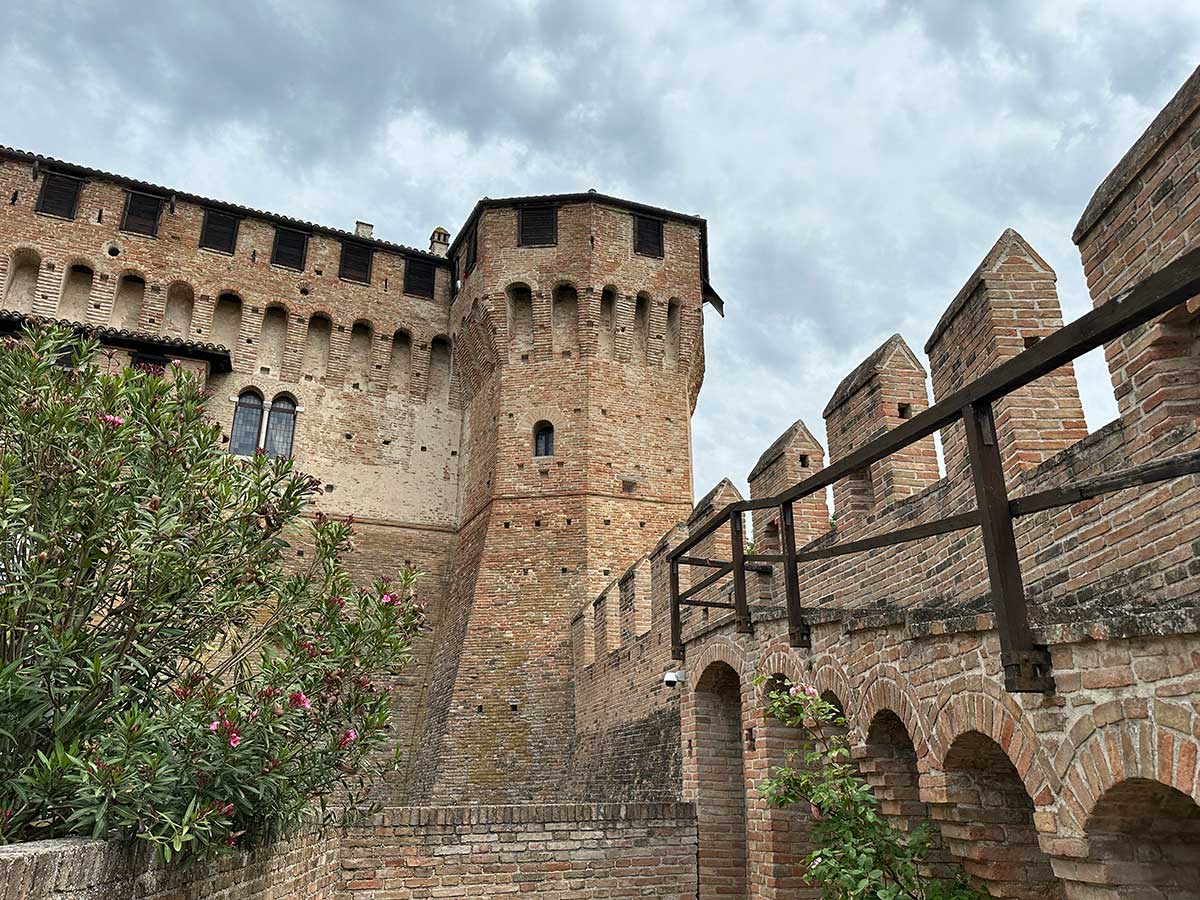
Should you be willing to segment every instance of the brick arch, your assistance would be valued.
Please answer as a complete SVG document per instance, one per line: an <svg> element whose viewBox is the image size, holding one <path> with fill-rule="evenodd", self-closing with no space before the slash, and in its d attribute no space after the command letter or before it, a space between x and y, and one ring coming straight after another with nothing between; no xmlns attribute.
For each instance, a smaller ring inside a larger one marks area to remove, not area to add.
<svg viewBox="0 0 1200 900"><path fill-rule="evenodd" d="M730 639L722 637L706 644L694 658L688 660L690 692L694 694L698 683L705 670L714 662L724 662L734 669L741 681L745 683L751 674L745 655Z"/></svg>
<svg viewBox="0 0 1200 900"><path fill-rule="evenodd" d="M791 647L786 638L775 641L766 648L755 667L755 677L769 678L777 674L782 675L794 683L805 679L804 660Z"/></svg>
<svg viewBox="0 0 1200 900"><path fill-rule="evenodd" d="M928 719L929 771L943 772L946 757L956 739L969 732L977 732L994 741L1003 751L1015 768L1029 796L1038 808L1053 804L1054 795L1061 785L1042 749L1038 735L1026 719L1020 706L1001 688L987 679L960 677L945 685L935 701Z"/></svg>
<svg viewBox="0 0 1200 900"><path fill-rule="evenodd" d="M1128 718L1123 711L1118 719L1096 727L1091 714L1078 722L1068 735L1070 753L1063 752L1062 812L1070 812L1059 829L1072 836L1081 836L1098 803L1107 791L1130 779L1152 781L1176 790L1200 804L1200 781L1197 777L1200 743L1194 735L1195 720L1190 707L1158 701L1150 705L1148 718Z"/></svg>
<svg viewBox="0 0 1200 900"><path fill-rule="evenodd" d="M855 714L858 704L858 697L842 664L832 655L824 654L812 660L808 679L821 693L830 692L835 696L840 704L848 726L852 726L855 721Z"/></svg>
<svg viewBox="0 0 1200 900"><path fill-rule="evenodd" d="M919 700L911 686L893 666L880 666L874 670L866 682L859 690L859 699L853 722L854 730L860 741L865 741L876 716L880 711L889 711L896 715L904 726L914 746L920 768L926 765L929 752L928 728L921 712Z"/></svg>

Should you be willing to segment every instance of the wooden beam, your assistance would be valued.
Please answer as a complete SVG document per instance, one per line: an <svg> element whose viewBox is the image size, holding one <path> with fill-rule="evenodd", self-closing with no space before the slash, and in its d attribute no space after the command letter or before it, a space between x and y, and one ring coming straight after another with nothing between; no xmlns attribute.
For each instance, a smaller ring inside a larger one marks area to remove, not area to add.
<svg viewBox="0 0 1200 900"><path fill-rule="evenodd" d="M980 401L964 408L963 415L971 468L975 485L979 519L990 582L990 591L1001 648L1001 661L1005 676L1006 689L1013 692L1045 692L1053 689L1048 652L1043 648L1036 648L1031 631L997 436L990 402Z"/></svg>
<svg viewBox="0 0 1200 900"><path fill-rule="evenodd" d="M810 627L804 618L801 603L794 524L793 506L791 502L783 502L780 507L780 530L782 541L785 591L789 628L789 645L793 647L811 648L812 644Z"/></svg>
<svg viewBox="0 0 1200 900"><path fill-rule="evenodd" d="M747 598L746 584L744 514L737 511L730 516L730 534L733 565L733 594L738 633L751 633L752 627Z"/></svg>
<svg viewBox="0 0 1200 900"><path fill-rule="evenodd" d="M1011 514L1018 517L1050 509L1069 505L1120 490L1183 476L1200 473L1200 451L1194 451L1111 473L1068 486L1040 492L1011 500L1009 505Z"/></svg>
<svg viewBox="0 0 1200 900"><path fill-rule="evenodd" d="M685 652L682 635L679 588L679 560L669 559L671 651L673 660L684 660Z"/></svg>
<svg viewBox="0 0 1200 900"><path fill-rule="evenodd" d="M679 600L681 601L696 594L715 583L723 577L727 575L734 570L735 564L731 562L704 579L679 595Z"/></svg>

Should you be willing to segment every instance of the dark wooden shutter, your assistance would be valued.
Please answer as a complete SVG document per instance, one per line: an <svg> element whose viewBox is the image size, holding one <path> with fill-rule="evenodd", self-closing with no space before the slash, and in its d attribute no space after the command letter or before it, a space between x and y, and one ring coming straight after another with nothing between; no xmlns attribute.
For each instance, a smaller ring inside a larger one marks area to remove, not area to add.
<svg viewBox="0 0 1200 900"><path fill-rule="evenodd" d="M160 197L140 193L128 192L122 230L152 236L157 236L158 225L162 201Z"/></svg>
<svg viewBox="0 0 1200 900"><path fill-rule="evenodd" d="M239 226L239 219L235 216L211 210L206 209L199 246L225 253L234 254Z"/></svg>
<svg viewBox="0 0 1200 900"><path fill-rule="evenodd" d="M554 245L557 241L557 207L527 207L519 209L519 246L525 246Z"/></svg>
<svg viewBox="0 0 1200 900"><path fill-rule="evenodd" d="M465 263L465 274L469 274L475 266L477 261L477 224L472 228L467 240Z"/></svg>
<svg viewBox="0 0 1200 900"><path fill-rule="evenodd" d="M663 224L661 220L634 215L635 235L635 252L641 255L663 258Z"/></svg>
<svg viewBox="0 0 1200 900"><path fill-rule="evenodd" d="M428 261L411 258L406 258L404 285L404 292L412 295L430 298L434 297L435 269L434 264Z"/></svg>
<svg viewBox="0 0 1200 900"><path fill-rule="evenodd" d="M303 232L277 226L272 256L272 263L284 267L301 271L305 268L308 235Z"/></svg>
<svg viewBox="0 0 1200 900"><path fill-rule="evenodd" d="M43 177L43 183L36 211L72 220L76 213L82 183L80 179L68 176L51 173L46 173Z"/></svg>
<svg viewBox="0 0 1200 900"><path fill-rule="evenodd" d="M373 249L361 244L346 241L342 243L339 277L358 282L369 284L371 276Z"/></svg>

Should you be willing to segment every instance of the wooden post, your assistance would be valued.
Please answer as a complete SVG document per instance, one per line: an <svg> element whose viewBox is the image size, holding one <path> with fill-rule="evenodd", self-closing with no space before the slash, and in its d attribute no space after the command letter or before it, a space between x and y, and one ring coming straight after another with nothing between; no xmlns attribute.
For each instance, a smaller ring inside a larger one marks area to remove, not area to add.
<svg viewBox="0 0 1200 900"><path fill-rule="evenodd" d="M784 582L789 626L789 643L791 647L811 648L811 629L804 619L801 604L797 566L793 503L787 500L780 506L780 529L782 541Z"/></svg>
<svg viewBox="0 0 1200 900"><path fill-rule="evenodd" d="M962 412L976 494L982 538L988 569L992 604L995 611L1001 646L1001 662L1004 670L1006 689L1013 692L1044 692L1053 690L1049 652L1044 648L1035 647L1029 621L1007 491L990 402L982 401L967 405Z"/></svg>
<svg viewBox="0 0 1200 900"><path fill-rule="evenodd" d="M730 514L730 529L733 571L734 607L738 633L752 633L752 627L747 598L746 584L744 520L744 515L740 510Z"/></svg>
<svg viewBox="0 0 1200 900"><path fill-rule="evenodd" d="M682 637L679 590L679 560L672 557L669 561L670 591L670 616L672 659L683 661L685 654Z"/></svg>

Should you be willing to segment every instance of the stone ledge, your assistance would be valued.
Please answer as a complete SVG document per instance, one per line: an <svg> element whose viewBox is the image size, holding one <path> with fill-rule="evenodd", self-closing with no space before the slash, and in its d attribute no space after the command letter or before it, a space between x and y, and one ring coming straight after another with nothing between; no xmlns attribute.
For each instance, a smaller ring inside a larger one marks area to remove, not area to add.
<svg viewBox="0 0 1200 900"><path fill-rule="evenodd" d="M558 822L566 823L695 819L694 804L681 802L580 803L441 806L410 806L385 808L368 820L373 827L509 824L532 824Z"/></svg>

